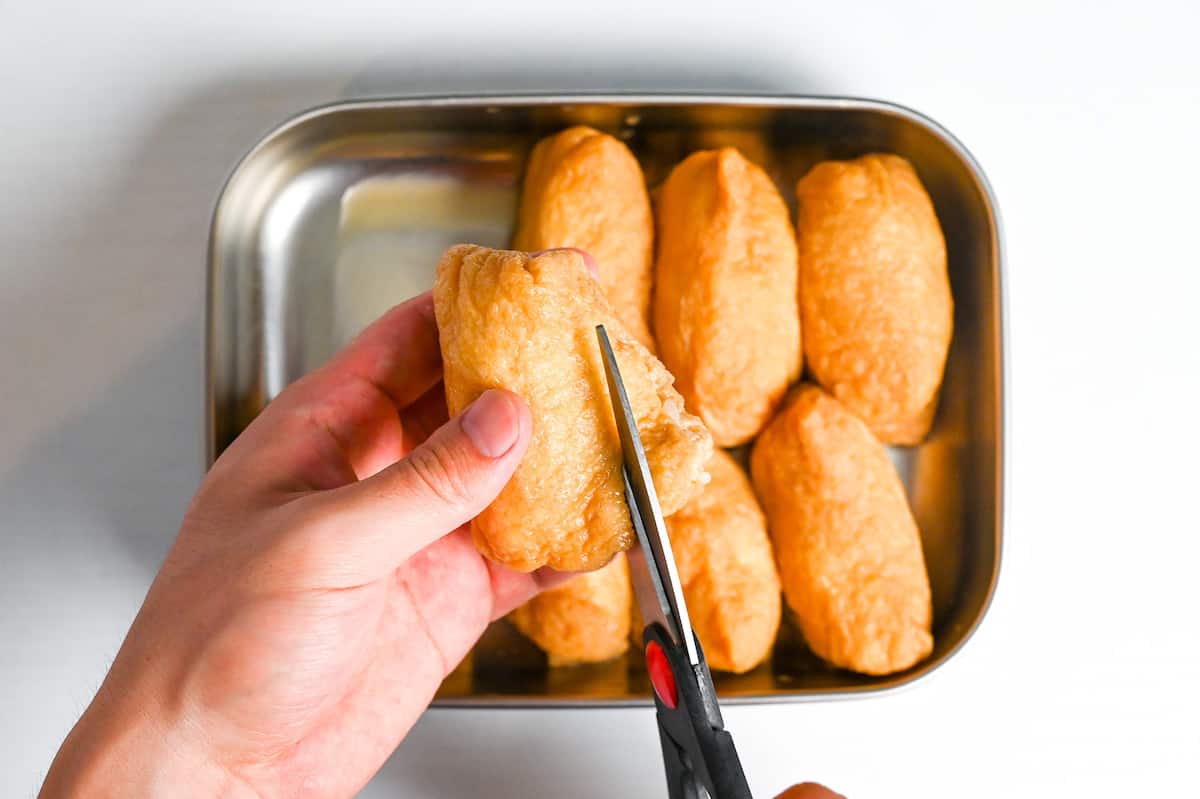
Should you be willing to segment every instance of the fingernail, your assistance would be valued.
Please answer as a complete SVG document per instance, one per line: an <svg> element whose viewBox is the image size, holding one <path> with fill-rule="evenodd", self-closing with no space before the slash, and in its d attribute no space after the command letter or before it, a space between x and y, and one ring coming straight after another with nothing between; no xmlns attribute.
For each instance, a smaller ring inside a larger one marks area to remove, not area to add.
<svg viewBox="0 0 1200 799"><path fill-rule="evenodd" d="M508 452L515 444L519 435L519 411L504 391L490 390L482 394L463 414L460 424L462 429L480 453L486 457L497 458Z"/></svg>
<svg viewBox="0 0 1200 799"><path fill-rule="evenodd" d="M592 255L583 249L572 247L560 247L540 250L530 253L530 257L534 257L551 252L560 251L567 251L574 252L580 255L593 278L598 278L598 264Z"/></svg>

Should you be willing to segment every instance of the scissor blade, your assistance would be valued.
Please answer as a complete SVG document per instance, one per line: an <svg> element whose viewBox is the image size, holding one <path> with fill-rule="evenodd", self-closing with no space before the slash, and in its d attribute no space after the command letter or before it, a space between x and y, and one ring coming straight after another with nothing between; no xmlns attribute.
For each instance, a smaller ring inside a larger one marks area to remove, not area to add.
<svg viewBox="0 0 1200 799"><path fill-rule="evenodd" d="M625 492L639 543L628 555L635 591L644 621L660 623L674 641L685 648L691 664L699 664L699 659L675 561L644 450L610 341L603 325L598 325L596 329L608 384L610 397L623 454Z"/></svg>
<svg viewBox="0 0 1200 799"><path fill-rule="evenodd" d="M627 556L634 593L641 612L643 623L647 625L657 622L666 632L668 638L677 645L684 639L671 611L666 589L653 562L652 552L640 513L636 511L637 503L627 474L622 467L622 474L626 499L631 511L631 517L639 542L627 552Z"/></svg>

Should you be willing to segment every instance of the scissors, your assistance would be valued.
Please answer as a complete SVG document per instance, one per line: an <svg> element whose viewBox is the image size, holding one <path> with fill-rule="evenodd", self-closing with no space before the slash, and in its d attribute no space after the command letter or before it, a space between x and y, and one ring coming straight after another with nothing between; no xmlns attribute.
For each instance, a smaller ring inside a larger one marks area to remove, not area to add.
<svg viewBox="0 0 1200 799"><path fill-rule="evenodd" d="M596 329L623 455L624 490L638 541L627 554L634 590L646 626L643 635L646 666L653 689L659 731L670 799L752 799L731 734L725 730L710 672L701 647L691 625L665 523L635 421L607 332L601 324Z"/></svg>

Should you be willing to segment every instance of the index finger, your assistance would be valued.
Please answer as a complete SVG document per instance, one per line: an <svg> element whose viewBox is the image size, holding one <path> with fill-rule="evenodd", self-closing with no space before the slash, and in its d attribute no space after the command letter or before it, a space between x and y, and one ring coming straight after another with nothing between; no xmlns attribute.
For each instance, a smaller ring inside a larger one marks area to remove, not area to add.
<svg viewBox="0 0 1200 799"><path fill-rule="evenodd" d="M310 390L319 391L330 383L341 383L355 379L367 382L389 397L398 411L407 408L440 380L442 371L440 349L432 293L427 291L393 308L365 329L346 347L317 372Z"/></svg>
<svg viewBox="0 0 1200 799"><path fill-rule="evenodd" d="M331 489L368 476L406 455L405 437L400 414L441 380L441 358L431 293L427 292L391 309L322 367L284 389L229 448L231 457L253 454L265 482L303 489Z"/></svg>

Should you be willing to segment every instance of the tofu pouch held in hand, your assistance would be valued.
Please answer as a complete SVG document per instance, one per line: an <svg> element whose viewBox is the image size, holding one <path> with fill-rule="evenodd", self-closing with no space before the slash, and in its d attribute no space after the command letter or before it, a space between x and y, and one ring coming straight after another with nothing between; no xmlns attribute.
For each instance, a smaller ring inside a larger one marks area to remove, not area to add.
<svg viewBox="0 0 1200 799"><path fill-rule="evenodd" d="M445 393L450 414L457 414L488 388L503 388L521 395L530 406L534 425L529 448L511 480L495 500L471 524L476 547L491 560L523 572L546 566L565 571L590 571L602 567L636 540L621 477L622 456L595 330L597 324L606 325L622 373L664 514L673 513L699 492L708 479L705 467L712 453L712 439L700 420L686 412L671 375L618 321L579 253L563 249L536 255L461 244L448 250L440 263L433 293L444 365Z"/></svg>

